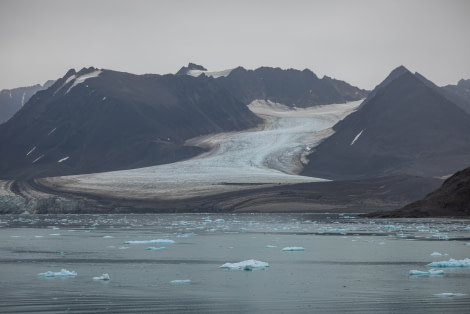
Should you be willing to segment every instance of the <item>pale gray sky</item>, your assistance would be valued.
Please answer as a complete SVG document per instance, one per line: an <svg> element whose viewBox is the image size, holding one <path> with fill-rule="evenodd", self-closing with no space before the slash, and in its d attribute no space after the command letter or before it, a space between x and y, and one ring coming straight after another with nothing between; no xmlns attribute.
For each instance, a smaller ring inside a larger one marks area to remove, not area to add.
<svg viewBox="0 0 470 314"><path fill-rule="evenodd" d="M404 65L410 70L419 72L438 85L455 84L460 78L470 78L470 1L464 0L284 0L229 0L0 0L0 90L35 84L62 77L68 69L92 66L138 74L149 73L163 74L174 73L189 62L201 64L210 70L219 70L242 66L250 70L262 66L302 69L309 68L319 76L326 75L344 80L362 88L373 89L395 66Z"/></svg>

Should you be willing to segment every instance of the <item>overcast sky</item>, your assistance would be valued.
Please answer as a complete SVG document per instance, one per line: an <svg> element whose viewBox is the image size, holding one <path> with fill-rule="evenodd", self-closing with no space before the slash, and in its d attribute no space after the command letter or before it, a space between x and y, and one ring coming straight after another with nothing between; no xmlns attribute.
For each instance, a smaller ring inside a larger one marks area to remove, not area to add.
<svg viewBox="0 0 470 314"><path fill-rule="evenodd" d="M189 62L200 64L211 70L220 70L241 66L251 70L261 66L302 69L308 68L321 77L325 75L346 81L361 88L372 89L396 66L405 65L409 70L420 73L439 85L456 84L460 78L470 79L470 0L326 0L322 1L310 0L263 1L251 0L191 0L185 1L167 0L0 0L0 90L35 84L62 77L68 69L92 66L138 74L149 73L161 74L174 73Z"/></svg>

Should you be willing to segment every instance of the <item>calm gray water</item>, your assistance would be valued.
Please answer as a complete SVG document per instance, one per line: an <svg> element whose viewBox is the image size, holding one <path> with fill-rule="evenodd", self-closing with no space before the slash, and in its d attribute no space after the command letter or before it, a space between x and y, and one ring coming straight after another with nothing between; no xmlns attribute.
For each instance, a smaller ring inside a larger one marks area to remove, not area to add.
<svg viewBox="0 0 470 314"><path fill-rule="evenodd" d="M470 310L470 267L445 268L442 276L409 276L409 270L429 270L426 264L435 261L470 258L470 220L418 219L370 220L335 214L165 214L161 215L82 215L0 216L0 312L71 313L189 312L204 313L333 313L343 312L372 313L464 313ZM246 271L220 269L225 262L238 262L250 259L266 262L271 266L263 270ZM62 269L78 272L76 277L46 278L37 275L49 271L58 272ZM174 244L125 244L126 241L138 241L169 238ZM92 280L105 273L110 274L110 281ZM286 247L303 247L305 251L281 251ZM148 247L165 247L165 250L147 250ZM186 283L172 283L173 280L191 280Z"/></svg>

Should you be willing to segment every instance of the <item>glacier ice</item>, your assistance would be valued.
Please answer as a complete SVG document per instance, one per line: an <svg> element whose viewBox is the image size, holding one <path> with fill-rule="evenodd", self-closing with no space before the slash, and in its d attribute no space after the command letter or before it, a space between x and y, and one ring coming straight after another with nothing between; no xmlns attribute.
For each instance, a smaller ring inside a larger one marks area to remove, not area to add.
<svg viewBox="0 0 470 314"><path fill-rule="evenodd" d="M93 280L101 280L106 281L110 280L110 276L106 273L102 274L101 276L97 277L93 277Z"/></svg>
<svg viewBox="0 0 470 314"><path fill-rule="evenodd" d="M77 273L74 271L69 271L65 269L60 270L62 271L56 272L49 271L42 273L38 273L38 276L43 277L73 277L77 276Z"/></svg>
<svg viewBox="0 0 470 314"><path fill-rule="evenodd" d="M443 261L433 262L426 265L429 267L436 267L440 268L449 267L470 267L470 259L468 258L462 259L464 260L460 260L452 259L452 258L447 261Z"/></svg>
<svg viewBox="0 0 470 314"><path fill-rule="evenodd" d="M410 270L409 273L410 276L429 276L444 275L444 271L442 270L431 269L428 271Z"/></svg>
<svg viewBox="0 0 470 314"><path fill-rule="evenodd" d="M123 243L125 244L171 244L175 243L175 241L168 239L155 239L153 240L143 240L127 241Z"/></svg>
<svg viewBox="0 0 470 314"><path fill-rule="evenodd" d="M306 249L302 247L285 247L281 250L284 251L303 251Z"/></svg>
<svg viewBox="0 0 470 314"><path fill-rule="evenodd" d="M242 270L249 271L257 269L264 269L270 266L269 265L269 264L265 262L259 261L252 259L248 260L247 260L236 263L226 263L220 266L219 268L221 268L233 270Z"/></svg>

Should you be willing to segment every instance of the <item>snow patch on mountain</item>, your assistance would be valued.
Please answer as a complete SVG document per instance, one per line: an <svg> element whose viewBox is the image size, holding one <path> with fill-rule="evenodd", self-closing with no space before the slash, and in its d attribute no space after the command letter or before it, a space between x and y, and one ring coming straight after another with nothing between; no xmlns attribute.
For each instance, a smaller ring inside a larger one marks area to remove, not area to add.
<svg viewBox="0 0 470 314"><path fill-rule="evenodd" d="M95 70L95 71L82 75L76 78L75 79L71 87L70 86L66 93L67 94L72 89L76 86L82 83L86 80L90 78L97 77L102 73L102 70Z"/></svg>
<svg viewBox="0 0 470 314"><path fill-rule="evenodd" d="M358 133L355 137L350 144L351 145L353 145L358 139L361 135L365 129L364 129Z"/></svg>
<svg viewBox="0 0 470 314"><path fill-rule="evenodd" d="M234 69L230 69L219 71L209 71L197 70L193 69L195 70L188 70L187 75L193 76L194 77L198 77L202 74L207 75L205 76L210 76L214 78L225 77L229 75L233 70Z"/></svg>

